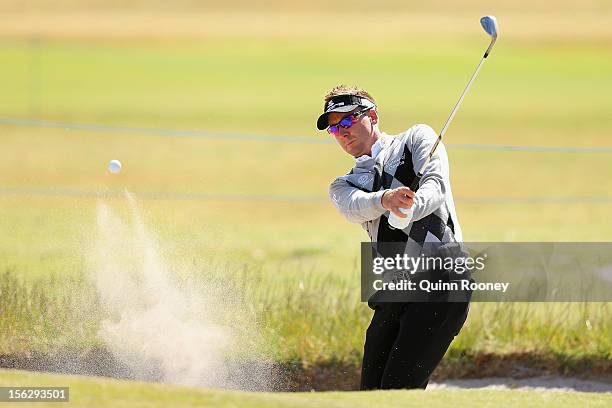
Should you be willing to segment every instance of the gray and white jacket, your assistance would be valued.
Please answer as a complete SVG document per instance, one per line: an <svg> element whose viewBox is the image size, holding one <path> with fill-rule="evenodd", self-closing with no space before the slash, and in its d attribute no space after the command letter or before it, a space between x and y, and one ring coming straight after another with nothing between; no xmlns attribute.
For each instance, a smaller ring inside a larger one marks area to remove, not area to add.
<svg viewBox="0 0 612 408"><path fill-rule="evenodd" d="M351 222L360 223L367 232L372 242L405 242L407 247L422 247L425 242L439 242L446 243L462 241L462 234L456 212L450 183L448 157L444 146L441 142L425 170L415 197L412 222L402 230L391 228L388 223L389 212L383 208L381 200L385 190L410 185L416 174L423 165L438 136L430 126L418 124L395 136L383 134L372 148L372 156L365 155L356 159L356 164L348 174L337 178L330 184L329 195L336 208Z"/></svg>

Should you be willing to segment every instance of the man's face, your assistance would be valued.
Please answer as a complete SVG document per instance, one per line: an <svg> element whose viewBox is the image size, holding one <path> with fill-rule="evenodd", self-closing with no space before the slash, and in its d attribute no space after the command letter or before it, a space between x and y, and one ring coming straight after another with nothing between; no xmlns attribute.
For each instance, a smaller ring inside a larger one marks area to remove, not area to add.
<svg viewBox="0 0 612 408"><path fill-rule="evenodd" d="M376 118L376 114L374 110L369 110L363 115L357 118L356 122L349 128L344 128L339 125L339 133L334 136L343 150L354 157L358 157L367 154L371 154L371 145L375 142L374 133L374 126ZM345 117L349 116L355 111L347 113L334 112L328 113L328 125L335 125ZM356 108L357 111L361 108Z"/></svg>

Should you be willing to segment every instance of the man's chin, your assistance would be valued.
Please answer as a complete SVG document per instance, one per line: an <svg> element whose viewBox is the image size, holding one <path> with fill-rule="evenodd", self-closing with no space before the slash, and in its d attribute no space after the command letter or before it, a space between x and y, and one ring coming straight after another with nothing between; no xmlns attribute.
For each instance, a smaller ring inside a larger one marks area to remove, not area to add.
<svg viewBox="0 0 612 408"><path fill-rule="evenodd" d="M363 155L365 153L363 153L358 149L354 147L356 146L347 146L347 148L345 149L351 156L355 157L359 157Z"/></svg>

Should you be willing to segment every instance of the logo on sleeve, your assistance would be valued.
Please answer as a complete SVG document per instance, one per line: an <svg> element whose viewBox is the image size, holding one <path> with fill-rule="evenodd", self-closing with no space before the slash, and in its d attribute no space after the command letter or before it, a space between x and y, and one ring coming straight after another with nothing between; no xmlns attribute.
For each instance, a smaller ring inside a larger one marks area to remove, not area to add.
<svg viewBox="0 0 612 408"><path fill-rule="evenodd" d="M364 187L367 187L373 180L374 176L370 174L366 174L361 176L360 176L357 181L358 184Z"/></svg>

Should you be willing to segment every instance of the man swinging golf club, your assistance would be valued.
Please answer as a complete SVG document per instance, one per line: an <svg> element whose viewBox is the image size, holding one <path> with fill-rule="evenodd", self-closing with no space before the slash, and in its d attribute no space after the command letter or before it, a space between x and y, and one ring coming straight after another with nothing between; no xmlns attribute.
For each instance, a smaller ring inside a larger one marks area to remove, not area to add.
<svg viewBox="0 0 612 408"><path fill-rule="evenodd" d="M492 39L490 44L439 135L430 126L419 124L398 135L393 136L382 132L375 99L366 91L357 87L337 86L325 96L324 110L317 120L317 129L327 129L344 151L356 159L355 165L348 174L337 178L330 186L330 197L338 210L351 222L360 223L367 232L372 242L398 242L422 249L426 242L452 243L462 241L461 228L456 214L450 182L448 158L441 139L497 38L497 24L494 16L486 16L481 19L482 26ZM381 302L370 299L369 306L375 311L366 334L361 376L361 390L378 389L426 388L431 374L442 359L454 337L458 334L467 317L469 302Z"/></svg>

